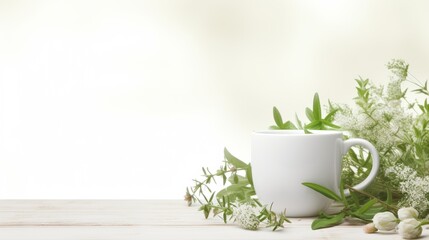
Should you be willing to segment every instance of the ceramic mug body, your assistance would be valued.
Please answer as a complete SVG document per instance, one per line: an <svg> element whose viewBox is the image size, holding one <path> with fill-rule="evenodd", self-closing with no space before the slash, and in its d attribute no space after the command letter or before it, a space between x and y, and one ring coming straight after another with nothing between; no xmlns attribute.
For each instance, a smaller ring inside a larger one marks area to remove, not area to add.
<svg viewBox="0 0 429 240"><path fill-rule="evenodd" d="M299 130L271 130L267 131L254 132L252 138L251 159L253 180L256 194L263 204L273 204L272 209L276 212L286 211L287 216L296 217L316 216L330 205L333 201L302 185L303 182L310 182L319 184L339 193L342 164L342 157L352 145L360 145L369 149L372 155L374 165L368 178L354 187L361 189L367 186L375 177L378 167L378 154L370 143L361 139L354 139L343 141L343 133L336 131L312 131L311 135Z"/></svg>

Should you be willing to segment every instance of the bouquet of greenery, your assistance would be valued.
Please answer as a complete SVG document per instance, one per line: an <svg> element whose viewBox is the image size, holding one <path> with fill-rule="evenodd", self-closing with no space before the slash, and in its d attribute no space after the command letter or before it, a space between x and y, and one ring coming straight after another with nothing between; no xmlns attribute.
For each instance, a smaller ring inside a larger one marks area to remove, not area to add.
<svg viewBox="0 0 429 240"><path fill-rule="evenodd" d="M366 139L374 144L380 155L380 171L377 178L365 192L349 188L368 176L372 166L371 156L364 149L357 147L350 150L343 162L342 186L349 189L351 193L350 197L339 196L322 186L311 183L303 184L343 204L345 208L337 214L329 215L322 213L313 223L312 228L317 229L339 224L347 217L357 218L365 222L371 222L376 214L385 211L395 212L402 207L413 207L423 216L429 215L429 111L427 82L422 83L409 72L409 65L402 60L393 60L386 65L392 74L387 85L376 86L367 79L357 78L357 95L354 99L355 106L351 106L329 102L323 115L318 93L314 96L312 109L307 107L305 111L309 123L301 121L297 116L294 123L283 120L277 108L273 107L273 115L276 125L269 127L273 129L301 129L309 133L313 130L334 129L344 131L348 137L357 137ZM272 212L269 206L262 206L257 199L252 180L251 165L240 160L224 149L224 163L214 174L207 168L202 168L204 180L195 180L195 186L187 188L185 199L190 206L194 202L201 204L200 210L204 212L206 219L211 214L221 217L224 221L234 220L246 229L256 229L261 222L275 230L287 221L286 212L279 214ZM218 192L212 192L210 185L215 184L217 178L222 181L224 188ZM407 85L416 96L422 96L422 100L411 100Z"/></svg>

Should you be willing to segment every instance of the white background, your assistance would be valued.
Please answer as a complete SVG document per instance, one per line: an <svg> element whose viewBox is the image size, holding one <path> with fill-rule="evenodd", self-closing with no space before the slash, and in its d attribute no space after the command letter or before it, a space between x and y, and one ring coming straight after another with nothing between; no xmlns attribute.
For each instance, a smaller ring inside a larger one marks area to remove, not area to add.
<svg viewBox="0 0 429 240"><path fill-rule="evenodd" d="M227 146L231 152L244 160L250 161L250 131L264 129L273 123L271 112L276 105L286 117L293 117L296 111L303 118L304 108L311 104L313 93L318 91L324 104L329 99L335 102L350 103L355 92L353 79L361 75L381 84L389 79L384 65L392 58L403 58L411 64L411 71L423 81L429 78L429 1L236 1L232 0L128 1L8 1L0 0L0 198L182 198L186 186L191 185L191 179L199 176L202 166L218 167L223 159L223 147Z"/></svg>

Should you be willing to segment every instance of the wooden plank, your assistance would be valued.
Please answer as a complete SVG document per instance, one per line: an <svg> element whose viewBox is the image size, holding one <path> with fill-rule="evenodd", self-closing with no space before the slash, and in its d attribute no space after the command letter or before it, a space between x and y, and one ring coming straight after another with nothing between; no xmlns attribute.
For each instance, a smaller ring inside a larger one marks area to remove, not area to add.
<svg viewBox="0 0 429 240"><path fill-rule="evenodd" d="M256 231L250 231L242 229L233 223L225 224L217 218L204 219L203 214L197 210L197 206L187 207L185 202L180 200L1 200L0 205L0 239L14 240L19 239L42 239L46 240L53 239L119 239L123 240L134 239L281 239L401 239L399 235L390 233L374 234L364 234L361 225L348 223L332 228L314 231L310 230L311 218L291 219L293 224L287 224L285 229L273 232L269 229L263 229ZM427 229L423 233L426 239Z"/></svg>

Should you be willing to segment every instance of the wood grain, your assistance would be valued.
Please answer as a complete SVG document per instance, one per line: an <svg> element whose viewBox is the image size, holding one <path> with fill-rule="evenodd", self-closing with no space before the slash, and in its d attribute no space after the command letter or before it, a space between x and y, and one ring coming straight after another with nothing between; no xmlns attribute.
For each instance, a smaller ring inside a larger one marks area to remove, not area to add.
<svg viewBox="0 0 429 240"><path fill-rule="evenodd" d="M1 200L0 205L0 239L14 240L19 239L42 239L46 240L53 239L59 240L64 239L119 239L123 240L132 239L227 239L342 239L402 239L399 235L391 233L363 234L361 225L348 222L334 228L311 231L310 226L313 219L309 218L296 218L282 230L273 232L269 229L263 229L256 231L250 231L239 228L236 224L224 224L219 218L211 218L206 220L196 206L187 207L185 202L180 200ZM428 238L426 228L423 232L423 238Z"/></svg>

